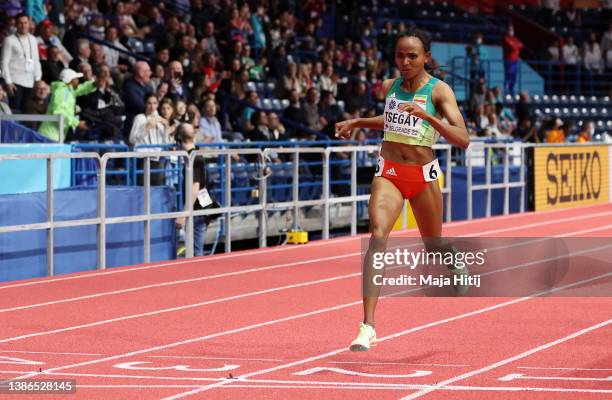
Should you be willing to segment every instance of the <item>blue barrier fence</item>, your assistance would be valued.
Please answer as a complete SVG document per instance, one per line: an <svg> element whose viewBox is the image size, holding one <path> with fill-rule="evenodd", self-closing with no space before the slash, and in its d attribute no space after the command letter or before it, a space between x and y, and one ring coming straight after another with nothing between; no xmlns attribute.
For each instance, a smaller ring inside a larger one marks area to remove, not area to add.
<svg viewBox="0 0 612 400"><path fill-rule="evenodd" d="M2 120L0 123L0 143L57 143L40 134L36 131L16 122L7 120Z"/></svg>

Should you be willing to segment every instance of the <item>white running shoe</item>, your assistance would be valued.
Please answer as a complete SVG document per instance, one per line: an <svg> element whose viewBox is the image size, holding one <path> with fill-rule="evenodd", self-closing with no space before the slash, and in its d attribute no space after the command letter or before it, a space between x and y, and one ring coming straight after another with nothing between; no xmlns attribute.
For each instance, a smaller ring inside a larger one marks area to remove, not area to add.
<svg viewBox="0 0 612 400"><path fill-rule="evenodd" d="M376 341L376 333L374 327L368 324L364 324L363 321L360 325L359 333L356 338L356 339L352 341L350 346L350 350L355 352L360 351L367 351L371 346L375 345Z"/></svg>

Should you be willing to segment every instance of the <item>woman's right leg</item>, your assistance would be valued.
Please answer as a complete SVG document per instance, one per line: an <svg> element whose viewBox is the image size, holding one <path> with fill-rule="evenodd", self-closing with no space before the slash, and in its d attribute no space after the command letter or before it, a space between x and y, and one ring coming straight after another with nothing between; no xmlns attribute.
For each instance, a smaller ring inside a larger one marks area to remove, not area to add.
<svg viewBox="0 0 612 400"><path fill-rule="evenodd" d="M376 325L374 315L380 291L380 286L374 285L373 282L374 276L381 274L383 270L375 270L372 265L373 261L373 254L377 252L383 252L386 250L387 240L395 222L401 213L404 205L404 201L403 196L397 187L390 181L385 178L379 177L374 177L372 184L372 188L368 211L369 212L371 237L369 241L369 246L365 258L363 268L363 285L364 295L363 299L364 313L364 323L372 326Z"/></svg>

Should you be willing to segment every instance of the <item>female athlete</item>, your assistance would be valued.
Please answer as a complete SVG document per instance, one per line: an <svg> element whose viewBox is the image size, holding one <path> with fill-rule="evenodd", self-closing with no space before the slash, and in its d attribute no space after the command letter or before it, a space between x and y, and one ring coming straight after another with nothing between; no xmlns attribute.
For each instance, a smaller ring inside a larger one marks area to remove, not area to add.
<svg viewBox="0 0 612 400"><path fill-rule="evenodd" d="M432 243L439 243L442 230L442 195L437 180L441 172L438 162L431 149L440 134L451 144L466 149L469 144L469 135L452 90L446 83L431 76L426 70L426 64L431 60L431 39L428 33L414 29L399 35L396 43L395 62L401 73L401 78L384 80L383 89L386 99L384 114L376 117L347 120L336 124L336 137L347 139L355 128L368 128L385 131L376 172L372 182L369 212L371 236L363 267L364 291L363 295L364 315L357 338L350 345L351 351L366 351L376 342L375 321L374 314L381 287L366 284L382 272L372 269L372 257L375 252L384 252L390 232L403 207L404 199L409 199L421 236L429 250Z"/></svg>

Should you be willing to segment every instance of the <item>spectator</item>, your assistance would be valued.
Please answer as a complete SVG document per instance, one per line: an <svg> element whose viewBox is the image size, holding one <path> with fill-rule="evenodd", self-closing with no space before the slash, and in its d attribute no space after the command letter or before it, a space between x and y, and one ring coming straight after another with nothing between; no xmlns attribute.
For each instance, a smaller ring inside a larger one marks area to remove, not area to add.
<svg viewBox="0 0 612 400"><path fill-rule="evenodd" d="M333 138L335 134L335 124L343 119L343 114L339 106L335 102L333 94L328 91L322 91L321 96L321 100L319 104L319 112L323 133Z"/></svg>
<svg viewBox="0 0 612 400"><path fill-rule="evenodd" d="M49 93L49 87L43 80L39 80L34 85L30 99L28 99L26 103L23 111L25 114L42 115L46 114L47 106L47 100ZM37 130L40 124L39 122L26 122L25 124L35 130Z"/></svg>
<svg viewBox="0 0 612 400"><path fill-rule="evenodd" d="M199 123L203 136L201 142L207 143L223 142L221 127L220 123L216 116L217 111L215 102L212 100L206 100L203 105L202 116Z"/></svg>
<svg viewBox="0 0 612 400"><path fill-rule="evenodd" d="M83 74L83 79L87 81L93 80L93 71L92 66L88 63L82 63L79 65L78 72L79 72Z"/></svg>
<svg viewBox="0 0 612 400"><path fill-rule="evenodd" d="M214 54L217 58L221 57L221 53L218 46L216 39L214 35L215 29L214 23L212 21L208 21L204 26L204 32L203 36L206 43L206 50Z"/></svg>
<svg viewBox="0 0 612 400"><path fill-rule="evenodd" d="M610 23L608 30L603 34L602 39L601 47L602 55L605 60L606 66L608 70L612 70L612 23Z"/></svg>
<svg viewBox="0 0 612 400"><path fill-rule="evenodd" d="M250 123L253 129L247 132L247 138L255 142L265 142L273 140L272 134L269 128L267 115L264 111L256 110L251 114L250 119Z"/></svg>
<svg viewBox="0 0 612 400"><path fill-rule="evenodd" d="M300 102L300 98L298 94L295 90L292 90L289 95L289 100L290 104L284 111L284 117L303 125L307 125L307 122L305 118L305 114L302 107ZM292 132L292 136L302 136L303 132L299 131L297 132Z"/></svg>
<svg viewBox="0 0 612 400"><path fill-rule="evenodd" d="M559 62L560 60L560 44L559 40L555 40L547 49L548 53L548 59L551 61L555 62Z"/></svg>
<svg viewBox="0 0 612 400"><path fill-rule="evenodd" d="M256 8L256 12L251 15L250 22L253 32L253 40L255 53L255 57L258 59L263 52L266 46L266 37L264 29L264 24L267 17L265 11L264 5L259 4Z"/></svg>
<svg viewBox="0 0 612 400"><path fill-rule="evenodd" d="M5 94L4 87L0 82L0 115L11 115L12 113L11 109L9 105L6 101L6 96Z"/></svg>
<svg viewBox="0 0 612 400"><path fill-rule="evenodd" d="M514 89L517 78L520 59L520 52L524 46L522 42L517 37L516 39L514 29L511 24L504 39L504 55L505 77L505 92L514 96Z"/></svg>
<svg viewBox="0 0 612 400"><path fill-rule="evenodd" d="M130 145L165 145L170 143L167 133L169 122L161 117L157 112L158 106L158 98L153 94L149 94L145 99L145 112L136 116L130 133L129 139ZM160 161L159 157L151 157L151 170L163 170L160 172L151 173L151 177L150 181L151 185L164 185L163 161ZM148 148L138 149L141 151L159 151L164 148ZM137 163L139 170L143 170L143 160L139 159ZM143 176L139 174L137 180L139 185L143 185Z"/></svg>
<svg viewBox="0 0 612 400"><path fill-rule="evenodd" d="M536 129L532 124L532 120L527 118L520 121L516 129L513 131L512 136L525 142L534 143L540 143L540 139Z"/></svg>
<svg viewBox="0 0 612 400"><path fill-rule="evenodd" d="M594 123L590 121L583 124L580 130L577 140L578 143L584 143L592 141L592 138L595 131Z"/></svg>
<svg viewBox="0 0 612 400"><path fill-rule="evenodd" d="M174 143L178 138L175 134L178 127L180 123L176 118L176 114L174 104L172 100L168 98L164 98L160 103L159 108L159 113L162 118L168 122L167 132L168 138L168 143Z"/></svg>
<svg viewBox="0 0 612 400"><path fill-rule="evenodd" d="M323 126L319 112L319 94L315 88L310 88L307 92L305 101L303 107L305 117L308 127L313 130L318 131L322 130Z"/></svg>
<svg viewBox="0 0 612 400"><path fill-rule="evenodd" d="M168 74L168 79L170 84L168 96L176 102L179 98L187 101L191 99L191 93L184 81L183 78L184 73L182 64L178 61L173 61L169 63Z"/></svg>
<svg viewBox="0 0 612 400"><path fill-rule="evenodd" d="M73 57L66 49L59 38L53 33L54 25L50 20L46 19L39 23L40 35L37 39L39 46L39 54L41 60L46 60L48 56L47 52L50 46L56 47L59 49L60 59L64 65L68 65L72 61Z"/></svg>
<svg viewBox="0 0 612 400"><path fill-rule="evenodd" d="M148 64L144 61L137 61L133 67L133 76L124 82L123 87L123 99L125 103L126 113L124 136L127 139L131 130L133 120L136 115L144 112L145 108L145 104L144 100L147 95L154 93L150 85L151 70Z"/></svg>
<svg viewBox="0 0 612 400"><path fill-rule="evenodd" d="M569 80L574 81L577 79L577 74L579 66L579 54L578 49L574 42L574 39L571 35L567 40L562 49L562 53L564 62L566 66L566 70ZM566 90L571 90L571 87L566 87Z"/></svg>
<svg viewBox="0 0 612 400"><path fill-rule="evenodd" d="M356 83L353 94L350 96L346 102L346 111L350 114L356 115L357 114L362 115L366 112L369 107L369 100L367 92L367 86L365 82L361 81Z"/></svg>
<svg viewBox="0 0 612 400"><path fill-rule="evenodd" d="M75 114L76 98L93 92L96 88L93 81L89 81L79 84L79 79L84 75L71 69L64 69L60 75L60 80L52 83L51 88L51 97L47 109L47 115L62 115L64 119L64 132L59 132L58 124L54 122L43 122L40 127L39 132L48 138L55 141L60 141L66 137L69 130L76 130L74 129L86 130L87 128L85 121L79 121Z"/></svg>
<svg viewBox="0 0 612 400"><path fill-rule="evenodd" d="M259 103L259 99L258 95L256 91L248 91L246 97L247 105L243 109L239 123L241 129L245 132L251 131L255 128L251 123L251 116L257 107Z"/></svg>
<svg viewBox="0 0 612 400"><path fill-rule="evenodd" d="M271 140L282 141L286 140L286 136L285 134L286 130L284 126L280 121L279 116L274 112L268 113L268 122L272 137L271 136Z"/></svg>
<svg viewBox="0 0 612 400"><path fill-rule="evenodd" d="M2 55L1 66L2 76L7 86L11 107L15 109L23 109L28 98L30 98L30 94L35 82L41 79L42 75L42 69L39 57L37 39L29 33L30 27L30 18L24 14L19 14L16 18L16 34L5 37L2 48Z"/></svg>
<svg viewBox="0 0 612 400"><path fill-rule="evenodd" d="M120 52L120 51L128 52L127 48L119 41L117 27L110 25L106 31L106 41L114 47L103 46L102 50L104 53L104 58L106 63L111 69L111 73L125 73L128 69L129 62L127 56Z"/></svg>
<svg viewBox="0 0 612 400"><path fill-rule="evenodd" d="M600 46L597 40L597 36L595 32L591 32L590 36L589 41L584 44L583 52L584 56L584 66L587 71L597 73L602 73L604 68L604 63Z"/></svg>
<svg viewBox="0 0 612 400"><path fill-rule="evenodd" d="M562 128L563 126L563 122L560 118L556 118L551 129L545 132L546 138L546 143L564 143L565 139L565 134Z"/></svg>
<svg viewBox="0 0 612 400"><path fill-rule="evenodd" d="M301 98L306 89L303 85L298 74L298 65L292 62L288 64L287 71L286 75L282 77L281 87L283 91L281 97L286 98L291 91L295 91Z"/></svg>
<svg viewBox="0 0 612 400"><path fill-rule="evenodd" d="M528 93L525 91L521 91L519 94L519 101L516 105L516 116L519 121L526 119L531 119L531 112L532 114L531 105L531 100Z"/></svg>
<svg viewBox="0 0 612 400"><path fill-rule="evenodd" d="M335 98L338 94L338 86L339 76L333 72L333 64L327 64L321 77L321 90L329 91Z"/></svg>
<svg viewBox="0 0 612 400"><path fill-rule="evenodd" d="M476 108L482 105L483 107L486 102L487 98L487 90L484 78L480 78L477 85L472 91L469 104L470 113L473 115L476 113Z"/></svg>
<svg viewBox="0 0 612 400"><path fill-rule="evenodd" d="M157 91L157 89L161 83L165 78L165 71L164 67L160 64L155 64L153 67L152 76L150 81L150 85L153 90L153 91Z"/></svg>
<svg viewBox="0 0 612 400"><path fill-rule="evenodd" d="M117 143L123 139L120 131L121 123L121 116L124 111L124 105L118 94L112 88L112 82L110 69L106 64L96 68L95 78L96 90L89 94L81 97L76 101L81 109L81 119L85 120L89 128L98 132L99 136L98 140L106 141L110 140ZM87 64L81 64L81 68Z"/></svg>
<svg viewBox="0 0 612 400"><path fill-rule="evenodd" d="M50 46L47 50L47 59L41 62L42 70L42 78L48 85L55 81L59 80L59 76L62 70L65 69L65 65L60 59L60 49L54 46Z"/></svg>
<svg viewBox="0 0 612 400"><path fill-rule="evenodd" d="M81 39L77 41L77 55L69 64L69 68L75 70L79 69L80 64L84 63L88 63L91 55L91 49L89 41L86 39Z"/></svg>

